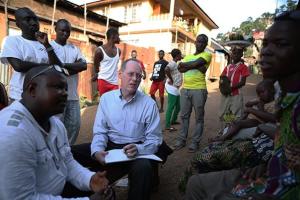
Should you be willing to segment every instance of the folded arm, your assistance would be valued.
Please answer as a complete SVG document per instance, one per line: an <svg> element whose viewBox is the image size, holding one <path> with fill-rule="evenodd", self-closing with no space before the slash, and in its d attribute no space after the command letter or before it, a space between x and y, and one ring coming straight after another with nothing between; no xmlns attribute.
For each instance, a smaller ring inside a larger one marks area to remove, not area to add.
<svg viewBox="0 0 300 200"><path fill-rule="evenodd" d="M196 59L198 60L187 62L183 62L179 63L178 68L178 70L182 73L186 72L186 71L194 69L198 69L201 72L205 74L207 70L207 67L206 69L205 64L207 64L206 60L204 60L204 59L200 57L200 58Z"/></svg>

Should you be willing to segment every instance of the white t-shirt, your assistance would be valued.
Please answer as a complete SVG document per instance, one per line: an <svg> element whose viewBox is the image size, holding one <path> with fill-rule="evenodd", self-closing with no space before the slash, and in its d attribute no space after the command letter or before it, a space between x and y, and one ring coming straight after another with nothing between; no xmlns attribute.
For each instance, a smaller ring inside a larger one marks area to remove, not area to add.
<svg viewBox="0 0 300 200"><path fill-rule="evenodd" d="M117 47L117 54L113 57L109 57L101 46L99 48L102 50L103 54L103 59L100 63L100 67L98 75L98 79L101 79L106 81L110 83L111 84L118 85L118 70L119 54L119 50Z"/></svg>
<svg viewBox="0 0 300 200"><path fill-rule="evenodd" d="M168 81L166 81L165 86L167 93L169 93L175 96L179 96L180 94L179 88L178 88L174 86L169 84Z"/></svg>
<svg viewBox="0 0 300 200"><path fill-rule="evenodd" d="M9 64L6 58L11 57L19 59L23 61L38 63L48 63L48 55L44 46L40 42L36 41L28 40L20 36L7 36L3 41L2 46L2 50L0 56L1 62L5 64ZM26 73L22 73L14 71L11 78L9 88L9 97L17 100L20 100L23 89L23 85L25 74Z"/></svg>
<svg viewBox="0 0 300 200"><path fill-rule="evenodd" d="M59 44L54 41L49 42L54 49L54 50L57 56L63 64L64 63L73 63L79 60L81 60L85 61L85 59L81 53L79 47L78 49L75 45L71 44L68 43L63 46ZM68 90L68 100L79 100L79 98L77 90L78 84L78 74L75 74L68 77L67 76Z"/></svg>

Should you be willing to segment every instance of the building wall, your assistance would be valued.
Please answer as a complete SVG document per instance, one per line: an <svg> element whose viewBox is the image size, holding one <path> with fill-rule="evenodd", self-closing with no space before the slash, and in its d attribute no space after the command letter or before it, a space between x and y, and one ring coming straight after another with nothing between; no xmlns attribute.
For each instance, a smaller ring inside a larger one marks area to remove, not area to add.
<svg viewBox="0 0 300 200"><path fill-rule="evenodd" d="M0 13L0 20L1 24L0 33L0 40L6 36L6 30L5 21L5 17L4 13Z"/></svg>
<svg viewBox="0 0 300 200"><path fill-rule="evenodd" d="M224 53L216 52L212 54L212 60L210 65L206 74L206 77L209 79L218 79L221 74L226 66L227 65L227 61L225 57Z"/></svg>
<svg viewBox="0 0 300 200"><path fill-rule="evenodd" d="M31 0L11 0L7 2L9 6L17 7L17 8L26 6L27 7L31 8L37 15L40 15L45 17L49 19L53 19L52 18L53 5L51 5L45 4L39 1ZM61 18L64 18L70 21L73 26L80 27L84 27L84 18L83 14L82 16L77 13L70 10L66 10L57 7L55 15L55 20L57 20ZM95 32L96 33L105 33L106 27L105 23L101 24L102 23L94 19L89 18L87 21L87 29L89 29Z"/></svg>
<svg viewBox="0 0 300 200"><path fill-rule="evenodd" d="M121 40L126 43L147 48L150 47L154 47L156 50L157 51L162 49L163 50L167 52L170 52L172 47L172 33L170 32L161 32L156 33L151 33L135 34L121 35Z"/></svg>
<svg viewBox="0 0 300 200"><path fill-rule="evenodd" d="M99 14L107 16L118 21L119 21L127 23L133 23L129 21L125 21L125 7L127 7L131 8L133 4L140 4L138 11L137 9L137 14L138 22L140 22L152 15L153 11L153 9L152 5L149 1L145 1L138 0L134 1L124 1L112 4L110 6L108 5L101 7L94 7L88 8L91 10Z"/></svg>

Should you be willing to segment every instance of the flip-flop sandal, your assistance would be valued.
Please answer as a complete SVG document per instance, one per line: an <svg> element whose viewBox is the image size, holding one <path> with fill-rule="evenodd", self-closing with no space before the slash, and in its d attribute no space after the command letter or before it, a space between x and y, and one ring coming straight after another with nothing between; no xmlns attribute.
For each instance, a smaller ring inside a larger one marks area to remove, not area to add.
<svg viewBox="0 0 300 200"><path fill-rule="evenodd" d="M177 131L177 129L173 127L168 128L170 129L166 129L169 130L170 132L174 131Z"/></svg>

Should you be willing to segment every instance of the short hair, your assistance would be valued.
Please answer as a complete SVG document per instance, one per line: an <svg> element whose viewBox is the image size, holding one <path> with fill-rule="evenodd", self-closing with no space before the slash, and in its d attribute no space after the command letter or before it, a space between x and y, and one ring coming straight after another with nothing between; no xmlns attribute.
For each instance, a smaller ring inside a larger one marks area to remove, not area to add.
<svg viewBox="0 0 300 200"><path fill-rule="evenodd" d="M175 48L175 49L172 50L171 53L172 58L174 58L182 53L181 52L180 50Z"/></svg>
<svg viewBox="0 0 300 200"><path fill-rule="evenodd" d="M109 28L107 32L106 33L107 39L110 39L112 36L119 35L118 29L114 28Z"/></svg>
<svg viewBox="0 0 300 200"><path fill-rule="evenodd" d="M137 54L137 52L134 48L131 52L131 53L136 52Z"/></svg>
<svg viewBox="0 0 300 200"><path fill-rule="evenodd" d="M196 37L203 37L206 41L207 43L208 41L208 36L204 34L200 34Z"/></svg>
<svg viewBox="0 0 300 200"><path fill-rule="evenodd" d="M61 19L57 20L57 21L55 25L56 28L58 25L58 24L63 23L69 24L71 27L71 24L68 20L64 19Z"/></svg>
<svg viewBox="0 0 300 200"><path fill-rule="evenodd" d="M22 12L27 11L31 12L35 14L30 8L26 7L21 7L23 8L18 8L15 12L15 16L16 20L18 20L22 13Z"/></svg>
<svg viewBox="0 0 300 200"><path fill-rule="evenodd" d="M137 63L140 67L141 69L141 65L140 62L135 59L130 58L126 60L122 63L121 68L121 70L123 73L126 69L128 63L132 61L133 62Z"/></svg>
<svg viewBox="0 0 300 200"><path fill-rule="evenodd" d="M45 66L41 66L32 68L28 71L26 73L24 80L23 87L23 91L25 91L26 90L29 83L33 81L33 77L34 77L46 68L48 67L46 64ZM43 73L41 74L39 75L41 75L45 74Z"/></svg>
<svg viewBox="0 0 300 200"><path fill-rule="evenodd" d="M160 52L165 53L164 50L159 50L159 54Z"/></svg>
<svg viewBox="0 0 300 200"><path fill-rule="evenodd" d="M257 91L268 90L270 92L274 92L275 90L274 85L274 81L270 79L263 79L262 81L257 84L256 89L257 94L259 92Z"/></svg>
<svg viewBox="0 0 300 200"><path fill-rule="evenodd" d="M51 67L47 65L43 65L45 66L41 66L32 68L28 71L26 73L24 80L23 87L23 91L25 91L31 82L34 82L34 80L44 75L52 73L60 73L58 74L62 73L58 71L54 68L56 67Z"/></svg>

